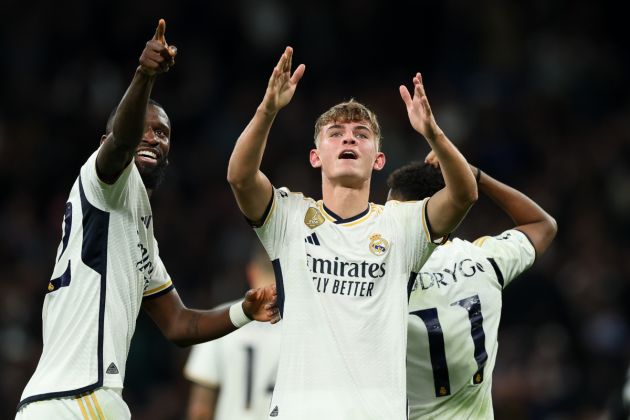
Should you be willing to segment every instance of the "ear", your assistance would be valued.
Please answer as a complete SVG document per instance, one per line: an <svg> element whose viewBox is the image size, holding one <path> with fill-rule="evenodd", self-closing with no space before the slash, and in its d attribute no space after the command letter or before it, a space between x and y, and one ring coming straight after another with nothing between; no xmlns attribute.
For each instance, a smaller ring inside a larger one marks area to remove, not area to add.
<svg viewBox="0 0 630 420"><path fill-rule="evenodd" d="M313 168L320 168L322 165L317 149L311 149L309 156L309 160Z"/></svg>
<svg viewBox="0 0 630 420"><path fill-rule="evenodd" d="M382 170L385 165L386 161L386 158L384 153L383 152L379 152L376 154L376 158L372 168L377 171L378 171Z"/></svg>
<svg viewBox="0 0 630 420"><path fill-rule="evenodd" d="M102 136L99 144L102 145L105 140L106 140L108 136L107 134L103 134Z"/></svg>

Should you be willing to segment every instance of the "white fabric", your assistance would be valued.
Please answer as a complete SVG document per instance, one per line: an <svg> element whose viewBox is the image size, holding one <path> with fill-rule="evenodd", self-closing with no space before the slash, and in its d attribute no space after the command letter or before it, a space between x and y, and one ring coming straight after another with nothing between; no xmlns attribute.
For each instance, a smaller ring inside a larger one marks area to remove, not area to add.
<svg viewBox="0 0 630 420"><path fill-rule="evenodd" d="M219 339L193 346L184 369L184 377L200 385L219 389L218 398L214 420L258 420L266 418L275 381L280 347L281 322L277 324L251 322L238 330Z"/></svg>
<svg viewBox="0 0 630 420"><path fill-rule="evenodd" d="M406 418L405 366L407 303L407 286L412 270L417 272L435 247L430 243L424 219L424 202L389 202L384 206L369 204L369 210L361 217L334 224L334 216L325 210L322 203L281 189L275 189L271 209L262 227L255 229L274 264L277 278L282 277L283 285L277 293L284 295L282 344L277 382L269 412L269 419L327 419L394 420Z"/></svg>
<svg viewBox="0 0 630 420"><path fill-rule="evenodd" d="M104 386L118 388L123 388L126 361L142 298L168 291L173 285L159 256L158 245L154 237L151 207L146 190L135 164L131 162L112 186L99 181L96 171L96 150L82 167L69 195L62 231L64 235L59 247L51 279L65 278L66 285L57 288L53 279L49 284L42 311L43 333L43 351L36 370L23 392L21 400L33 400L71 395Z"/></svg>
<svg viewBox="0 0 630 420"><path fill-rule="evenodd" d="M423 267L416 280L409 302L409 319L407 365L407 390L411 413L410 419L493 419L491 392L492 376L498 346L497 339L502 303L502 287L498 275L489 258L494 260L506 285L530 266L535 258L534 248L524 234L516 230L509 230L497 236L481 238L473 244L459 239L454 239L436 250ZM441 369L431 361L439 354L431 354L431 344L440 343L439 332L441 327L443 351L433 350L446 358L446 385L436 387L435 372ZM483 335L478 327L474 333L487 356L478 355L480 367L476 361L472 327L474 323L483 329ZM481 366L480 376L476 375Z"/></svg>
<svg viewBox="0 0 630 420"><path fill-rule="evenodd" d="M77 396L46 400L33 402L21 407L15 418L17 420L33 420L56 419L71 420L75 419L80 420L92 419L107 420L128 420L132 418L128 407L122 398L120 390L108 388L101 388L95 391Z"/></svg>

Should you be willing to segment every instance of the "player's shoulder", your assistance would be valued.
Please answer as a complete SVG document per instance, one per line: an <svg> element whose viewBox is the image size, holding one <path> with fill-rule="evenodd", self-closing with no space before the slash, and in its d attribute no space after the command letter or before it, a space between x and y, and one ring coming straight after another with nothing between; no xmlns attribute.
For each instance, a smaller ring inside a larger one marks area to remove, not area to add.
<svg viewBox="0 0 630 420"><path fill-rule="evenodd" d="M503 245L514 244L527 247L533 247L529 239L526 234L517 229L509 229L499 234L491 236L491 235L482 236L473 241L472 244L477 247L482 248L499 247Z"/></svg>
<svg viewBox="0 0 630 420"><path fill-rule="evenodd" d="M425 203L423 202L427 199L417 200L401 201L392 199L387 201L384 205L380 206L386 209L403 208L409 208L415 206L421 206Z"/></svg>
<svg viewBox="0 0 630 420"><path fill-rule="evenodd" d="M292 191L288 188L284 186L282 187L274 187L274 194L277 199L283 199L301 202L302 200L305 204L312 205L316 205L316 200L310 197L304 195L302 192Z"/></svg>
<svg viewBox="0 0 630 420"><path fill-rule="evenodd" d="M430 261L434 262L438 260L443 262L451 259L455 260L461 257L462 255L471 257L474 256L486 257L490 255L487 250L476 245L476 244L465 239L455 237L449 239L447 242L437 247L431 256Z"/></svg>

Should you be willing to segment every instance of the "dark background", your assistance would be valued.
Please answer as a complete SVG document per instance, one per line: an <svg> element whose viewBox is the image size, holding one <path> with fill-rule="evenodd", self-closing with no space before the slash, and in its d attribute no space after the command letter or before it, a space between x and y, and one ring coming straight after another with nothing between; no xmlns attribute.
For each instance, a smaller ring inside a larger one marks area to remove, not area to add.
<svg viewBox="0 0 630 420"><path fill-rule="evenodd" d="M167 20L166 39L179 48L176 67L156 81L153 97L164 105L174 125L168 178L152 199L161 256L188 306L206 308L241 295L247 287L242 267L255 237L238 211L225 178L230 149L260 102L269 76L285 45L295 47L294 62L308 65L292 103L278 115L262 166L274 184L320 198L320 176L307 162L316 117L335 103L355 97L379 115L388 163L372 180L372 201L384 203L386 175L409 159L422 159L429 149L425 141L411 129L397 87L421 70L437 121L472 163L530 195L558 220L559 234L548 252L506 290L498 360L494 375L494 401L497 419L601 419L613 410L623 384L629 356L630 200L630 167L627 18L612 2L574 1L361 1L355 0L304 2L274 0L192 1L0 1L0 52L0 285L0 418L10 418L41 351L41 306L61 233L63 205L80 167L97 146L110 110L117 104L132 76L145 42L150 39L161 16ZM135 419L182 419L189 385L180 374L188 352L166 341L145 315L141 313L130 353L124 396ZM469 239L510 228L509 219L482 197L456 235Z"/></svg>

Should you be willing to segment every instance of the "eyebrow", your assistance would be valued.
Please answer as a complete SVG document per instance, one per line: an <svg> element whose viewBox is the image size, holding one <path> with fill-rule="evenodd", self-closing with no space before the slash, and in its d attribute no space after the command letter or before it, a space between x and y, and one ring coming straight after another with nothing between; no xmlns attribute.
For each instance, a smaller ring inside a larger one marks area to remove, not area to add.
<svg viewBox="0 0 630 420"><path fill-rule="evenodd" d="M353 127L353 130L365 130L371 132L372 130L367 126L363 125L360 125ZM326 131L334 130L335 129L342 129L343 127L342 125L338 124L333 124L335 125L331 125Z"/></svg>

